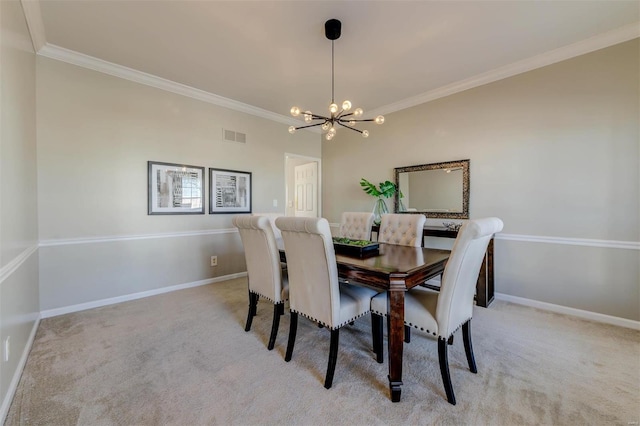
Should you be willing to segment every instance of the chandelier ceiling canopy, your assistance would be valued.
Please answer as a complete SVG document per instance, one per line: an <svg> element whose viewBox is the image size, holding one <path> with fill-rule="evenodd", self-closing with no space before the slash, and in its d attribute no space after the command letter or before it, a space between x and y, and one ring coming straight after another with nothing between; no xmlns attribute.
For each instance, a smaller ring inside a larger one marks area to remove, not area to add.
<svg viewBox="0 0 640 426"><path fill-rule="evenodd" d="M292 116L296 117L302 116L306 124L298 127L294 126L289 126L289 133L293 134L300 129L320 126L325 133L326 140L332 140L335 136L337 130L336 127L341 126L359 133L365 138L369 136L369 131L357 129L355 126L359 123L373 121L378 124L384 123L384 118L381 114L374 119L362 119L363 112L362 108L357 108L351 111L352 105L350 101L346 100L342 103L341 108L335 103L334 94L334 41L340 37L341 33L341 22L336 19L331 19L325 22L325 35L327 39L331 40L331 72L332 86L331 103L329 107L330 116L326 116L313 113L310 111L304 111L300 108L296 106L292 107L290 111Z"/></svg>

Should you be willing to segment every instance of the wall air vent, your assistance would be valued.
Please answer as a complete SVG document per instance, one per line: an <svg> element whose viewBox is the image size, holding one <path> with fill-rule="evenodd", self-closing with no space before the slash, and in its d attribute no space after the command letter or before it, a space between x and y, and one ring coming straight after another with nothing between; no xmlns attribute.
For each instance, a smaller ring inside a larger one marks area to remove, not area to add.
<svg viewBox="0 0 640 426"><path fill-rule="evenodd" d="M223 140L229 142L246 143L246 134L230 130L224 129L223 130Z"/></svg>

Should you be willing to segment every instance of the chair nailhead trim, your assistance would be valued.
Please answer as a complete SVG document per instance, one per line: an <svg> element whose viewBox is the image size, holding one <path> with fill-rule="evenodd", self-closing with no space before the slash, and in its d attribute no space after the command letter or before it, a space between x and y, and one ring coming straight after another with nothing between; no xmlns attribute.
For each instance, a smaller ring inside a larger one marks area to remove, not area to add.
<svg viewBox="0 0 640 426"><path fill-rule="evenodd" d="M271 298L260 293L254 291L250 291L251 293L259 295L260 297L265 299L269 301L274 304L281 304L285 303L288 299L282 299L281 301L277 302L275 301Z"/></svg>
<svg viewBox="0 0 640 426"><path fill-rule="evenodd" d="M290 311L298 314L319 324L330 330L335 330L340 328L356 320L357 319L370 313L372 311L368 311L364 313L347 320L335 327L331 327L322 321L321 321L306 314L295 310L290 310Z"/></svg>
<svg viewBox="0 0 640 426"><path fill-rule="evenodd" d="M422 331L426 331L426 333L429 333L433 335L433 336L437 336L437 333L433 332L431 332L427 329L428 330L424 330L423 328L404 321L405 326L406 325L411 326ZM472 316L457 326L455 330L448 336L439 336L447 339L457 331L464 324L472 319ZM371 311L372 313L386 317L387 315L388 314L376 311Z"/></svg>

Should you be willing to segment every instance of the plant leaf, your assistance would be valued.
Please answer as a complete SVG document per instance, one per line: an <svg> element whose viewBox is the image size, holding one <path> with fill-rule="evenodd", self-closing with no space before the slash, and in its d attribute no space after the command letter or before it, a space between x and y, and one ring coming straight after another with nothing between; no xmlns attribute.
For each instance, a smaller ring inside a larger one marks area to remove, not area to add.
<svg viewBox="0 0 640 426"><path fill-rule="evenodd" d="M380 197L382 194L380 190L374 185L365 179L361 178L360 184L362 188L365 192L366 193L375 197Z"/></svg>
<svg viewBox="0 0 640 426"><path fill-rule="evenodd" d="M380 183L380 192L383 197L388 198L389 198L395 194L396 188L395 184L387 180L386 182Z"/></svg>

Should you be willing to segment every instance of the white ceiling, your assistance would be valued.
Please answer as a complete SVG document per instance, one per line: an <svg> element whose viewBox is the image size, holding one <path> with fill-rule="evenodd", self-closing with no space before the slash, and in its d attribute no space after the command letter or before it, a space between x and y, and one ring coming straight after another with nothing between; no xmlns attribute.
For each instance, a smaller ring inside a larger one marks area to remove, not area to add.
<svg viewBox="0 0 640 426"><path fill-rule="evenodd" d="M346 99L372 113L388 113L441 96L561 60L640 36L640 6L638 1L218 1L39 0L22 0L30 30L40 54L77 63L94 63L94 68L133 69L229 99L234 103L270 112L286 121L292 104L325 115L331 96L331 42L324 36L324 22L332 17L342 21L342 37L335 41L335 95L337 103ZM101 65L83 55L107 61Z"/></svg>

